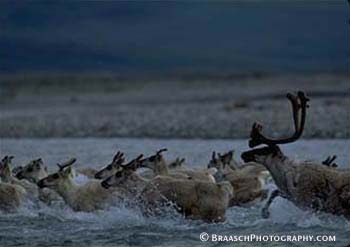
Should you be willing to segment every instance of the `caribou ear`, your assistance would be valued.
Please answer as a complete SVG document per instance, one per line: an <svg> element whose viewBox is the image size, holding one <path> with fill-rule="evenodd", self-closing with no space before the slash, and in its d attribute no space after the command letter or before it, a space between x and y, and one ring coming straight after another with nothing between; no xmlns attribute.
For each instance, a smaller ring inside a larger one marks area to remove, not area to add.
<svg viewBox="0 0 350 247"><path fill-rule="evenodd" d="M185 162L185 158L182 158L179 162L180 166L181 165Z"/></svg>
<svg viewBox="0 0 350 247"><path fill-rule="evenodd" d="M214 150L212 153L212 160L214 161L216 158L216 152Z"/></svg>
<svg viewBox="0 0 350 247"><path fill-rule="evenodd" d="M13 161L11 160L15 157L13 156L9 156L8 159L9 161Z"/></svg>
<svg viewBox="0 0 350 247"><path fill-rule="evenodd" d="M234 155L234 150L231 150L228 154L229 159L232 160Z"/></svg>

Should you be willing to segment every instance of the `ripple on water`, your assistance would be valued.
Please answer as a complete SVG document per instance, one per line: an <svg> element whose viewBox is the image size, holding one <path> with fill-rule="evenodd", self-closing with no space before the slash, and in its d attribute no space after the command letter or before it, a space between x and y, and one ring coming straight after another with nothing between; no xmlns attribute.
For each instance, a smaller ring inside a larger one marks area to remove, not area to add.
<svg viewBox="0 0 350 247"><path fill-rule="evenodd" d="M134 246L204 246L199 240L199 233L244 235L251 234L289 234L336 235L337 242L330 245L342 247L350 243L350 222L341 217L300 210L288 201L282 198L276 198L271 207L271 219L261 219L260 212L263 203L248 207L233 207L227 211L227 222L209 225L203 222L187 220L171 212L164 217L144 218L138 209L131 209L124 205L118 205L107 210L90 213L74 212L66 206L60 204L50 207L43 205L27 204L14 214L0 214L0 246ZM172 159L178 156L185 156L190 164L202 165L206 163L212 150L224 151L235 148L240 151L246 149L246 141L208 140L158 140L124 139L53 139L49 141L33 139L35 140L2 140L1 147L1 153L8 153L16 156L15 162L22 164L32 158L42 156L52 170L54 164L61 161L69 155L75 155L78 159L78 164L88 164L96 167L109 162L117 146L129 156L133 156L141 153L148 154L161 147L167 146L171 151L166 158ZM332 153L338 154L339 164L343 165L350 161L349 149L344 140L333 141L303 141L286 147L286 153L291 154L298 153L298 158L304 159L314 158L320 160ZM330 246L329 243L307 243L254 243L254 246ZM78 177L78 183L84 183L86 178ZM247 243L235 244L233 246L247 246ZM266 188L273 189L273 185L267 184ZM232 246L231 242L224 246Z"/></svg>

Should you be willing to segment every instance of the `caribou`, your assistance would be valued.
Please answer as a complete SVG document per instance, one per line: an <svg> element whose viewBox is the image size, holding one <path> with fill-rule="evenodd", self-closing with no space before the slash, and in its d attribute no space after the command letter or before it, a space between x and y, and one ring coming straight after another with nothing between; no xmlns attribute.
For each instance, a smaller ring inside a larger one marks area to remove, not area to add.
<svg viewBox="0 0 350 247"><path fill-rule="evenodd" d="M263 164L271 174L274 181L278 189L272 192L266 204L262 210L262 217L269 217L269 207L275 197L280 196L289 200L302 209L310 209L343 216L350 218L350 171L343 171L336 169L330 165L334 160L333 158L328 159L322 164L311 162L298 162L285 156L281 150L279 145L295 142L301 137L305 126L306 118L306 111L308 107L309 98L307 98L304 92L299 91L297 95L287 94L287 97L292 106L294 125L294 132L290 137L273 139L265 136L262 132L262 124L254 123L250 134L249 147L254 149L242 153L241 157L246 162L254 161ZM257 149L256 147L262 144L266 146Z"/></svg>
<svg viewBox="0 0 350 247"><path fill-rule="evenodd" d="M116 173L120 168L120 166L125 160L124 155L125 154L119 151L118 151L116 155L113 158L111 163L107 165L103 168L97 172L95 173L94 178L97 179L104 179L109 177Z"/></svg>
<svg viewBox="0 0 350 247"><path fill-rule="evenodd" d="M21 167L15 176L19 179L24 179L35 184L41 179L48 176L48 172L47 168L44 164L42 159L41 158L30 161L26 166L22 167Z"/></svg>
<svg viewBox="0 0 350 247"><path fill-rule="evenodd" d="M25 180L20 180L14 176L11 170L11 167L12 161L14 157L12 156L6 156L1 160L0 165L0 173L1 181L10 184L16 185L21 187L24 189L26 197L33 199L38 195L38 189L36 185L32 183Z"/></svg>
<svg viewBox="0 0 350 247"><path fill-rule="evenodd" d="M104 180L101 184L104 188L108 189L111 187L121 187L128 191L129 197L133 198L139 203L144 214L148 216L153 215L157 215L163 211L165 205L172 205L179 212L187 218L199 220L200 219L207 222L220 222L225 220L225 212L228 207L230 198L232 197L233 189L229 182L214 183L197 180L189 178L182 179L168 176L160 175L148 180L139 175L136 171L141 165L142 160L137 160L127 165L123 165L121 170L114 175Z"/></svg>
<svg viewBox="0 0 350 247"><path fill-rule="evenodd" d="M191 178L191 179L215 183L215 178L213 177L214 171L213 173L212 169L196 170L181 168L182 169L172 166L172 169L167 165L162 153L168 150L164 148L156 152L156 154L142 160L140 166L144 168L150 168L153 172L153 177L158 175L169 176L175 178L184 179ZM148 173L142 173L140 174L147 178L151 178ZM216 168L215 171L216 173Z"/></svg>
<svg viewBox="0 0 350 247"><path fill-rule="evenodd" d="M25 198L25 196L26 192L24 188L18 185L7 183L0 181L0 211L2 212L11 213L16 211L21 205Z"/></svg>
<svg viewBox="0 0 350 247"><path fill-rule="evenodd" d="M121 191L116 188L109 190L105 190L101 185L99 180L92 179L83 185L77 185L74 180L75 172L72 166L77 159L73 158L62 164L57 164L59 168L58 172L52 174L40 180L37 185L41 188L49 188L57 192L70 207L75 211L82 211L89 212L104 208L115 201L122 194Z"/></svg>
<svg viewBox="0 0 350 247"><path fill-rule="evenodd" d="M25 182L27 181L37 188L38 188L38 193L38 199L48 205L51 205L52 203L62 201L62 198L54 191L50 189L46 188L39 188L38 187L37 184L40 180L48 176L48 170L46 165L44 165L42 158L38 158L38 159L31 160L28 164L24 166L20 166L16 173L13 170L13 174L14 172L16 178Z"/></svg>
<svg viewBox="0 0 350 247"><path fill-rule="evenodd" d="M265 181L269 174L266 170L262 165L255 162L251 162L244 164L240 165L234 160L233 155L234 151L230 151L224 155L218 154L216 157L216 152L213 152L211 159L208 165L208 168L214 168L218 171L214 175L217 182L226 181L230 182L234 190L233 196L230 201L230 206L246 206L251 204L259 200L265 199L267 195L267 190L264 189L265 185ZM233 168L231 164L236 164Z"/></svg>

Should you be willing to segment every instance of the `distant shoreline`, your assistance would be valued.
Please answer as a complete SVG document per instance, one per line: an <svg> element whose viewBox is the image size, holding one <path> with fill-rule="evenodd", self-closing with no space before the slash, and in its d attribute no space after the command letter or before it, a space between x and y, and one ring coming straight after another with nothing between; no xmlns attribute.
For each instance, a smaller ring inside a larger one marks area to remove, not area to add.
<svg viewBox="0 0 350 247"><path fill-rule="evenodd" d="M285 98L286 93L304 89L311 99L304 136L305 139L324 138L350 139L350 74L322 74L296 74L247 77L239 76L226 79L201 79L191 80L181 79L138 80L130 81L121 80L116 76L87 75L35 76L24 76L0 77L0 138L41 138L74 137L119 137L171 139L175 138L194 139L247 139L253 122L258 121L264 124L266 133L273 136L284 136L292 132L290 105Z"/></svg>

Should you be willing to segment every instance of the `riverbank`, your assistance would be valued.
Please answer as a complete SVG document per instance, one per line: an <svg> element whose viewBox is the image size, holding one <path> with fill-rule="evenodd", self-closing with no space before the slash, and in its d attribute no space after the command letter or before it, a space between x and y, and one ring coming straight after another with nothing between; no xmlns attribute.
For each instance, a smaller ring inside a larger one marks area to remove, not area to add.
<svg viewBox="0 0 350 247"><path fill-rule="evenodd" d="M311 99L303 138L350 138L350 76L342 74L276 75L255 74L257 75L240 75L219 77L185 78L146 80L126 80L114 75L45 75L1 76L0 137L141 137L164 138L247 138L253 121L258 121L264 124L266 133L278 136L288 134L292 129L290 105L284 96L288 91L305 90Z"/></svg>

